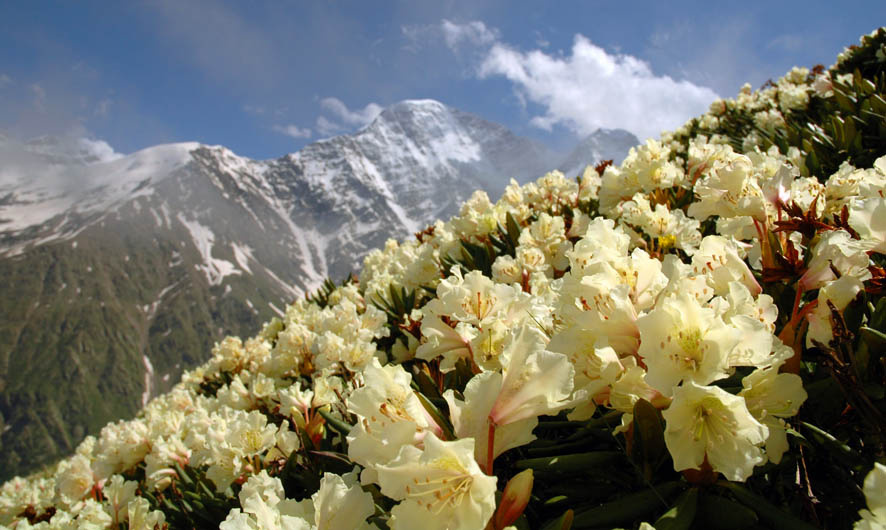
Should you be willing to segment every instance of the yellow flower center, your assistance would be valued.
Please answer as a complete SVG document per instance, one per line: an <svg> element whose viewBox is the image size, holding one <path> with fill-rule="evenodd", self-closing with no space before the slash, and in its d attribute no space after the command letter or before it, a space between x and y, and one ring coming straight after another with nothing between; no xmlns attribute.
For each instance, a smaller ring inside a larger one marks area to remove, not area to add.
<svg viewBox="0 0 886 530"><path fill-rule="evenodd" d="M463 498L469 493L474 480L457 459L450 457L443 457L435 459L430 466L444 473L435 477L428 476L423 479L413 478L413 485L406 487L407 496L415 499L419 505L425 507L430 513L439 514L448 506L455 506L461 503Z"/></svg>
<svg viewBox="0 0 886 530"><path fill-rule="evenodd" d="M718 443L723 443L728 439L736 436L737 432L735 420L727 413L719 403L707 403L701 402L696 410L696 416L695 427L693 433L693 437L696 442L705 438L709 441L714 441Z"/></svg>
<svg viewBox="0 0 886 530"><path fill-rule="evenodd" d="M494 295L490 295L484 296L484 293L476 292L475 294L462 302L462 308L467 312L476 316L479 320L483 320L491 311L497 300Z"/></svg>
<svg viewBox="0 0 886 530"><path fill-rule="evenodd" d="M658 239L659 246L662 251L670 250L668 249L673 248L676 243L676 237L672 235L668 234L666 235L661 235Z"/></svg>
<svg viewBox="0 0 886 530"><path fill-rule="evenodd" d="M679 351L670 356L673 360L682 364L693 371L697 371L704 358L704 354L705 346L702 341L702 332L697 328L692 328L688 330L679 330L676 334L676 341Z"/></svg>
<svg viewBox="0 0 886 530"><path fill-rule="evenodd" d="M240 437L241 445L248 454L256 454L263 448L263 444L261 432L256 430L248 429L241 432Z"/></svg>

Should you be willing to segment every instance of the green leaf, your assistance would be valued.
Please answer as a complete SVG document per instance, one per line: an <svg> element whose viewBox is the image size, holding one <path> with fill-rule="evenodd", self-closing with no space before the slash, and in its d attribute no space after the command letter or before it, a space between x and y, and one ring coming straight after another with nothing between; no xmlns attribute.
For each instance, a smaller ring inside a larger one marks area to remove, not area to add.
<svg viewBox="0 0 886 530"><path fill-rule="evenodd" d="M333 416L327 407L321 407L316 410L323 418L330 428L343 435L349 434L353 426Z"/></svg>
<svg viewBox="0 0 886 530"><path fill-rule="evenodd" d="M443 430L447 440L456 440L457 437L449 420L429 398L420 392L415 392L415 394L421 404L428 413Z"/></svg>
<svg viewBox="0 0 886 530"><path fill-rule="evenodd" d="M565 502L569 501L569 497L564 495L557 495L544 501L543 506L546 508L556 506Z"/></svg>
<svg viewBox="0 0 886 530"><path fill-rule="evenodd" d="M877 303L870 320L869 327L870 327L879 331L886 331L886 297L881 297Z"/></svg>
<svg viewBox="0 0 886 530"><path fill-rule="evenodd" d="M712 530L743 530L757 524L759 519L754 511L736 502L724 497L708 493L701 496L697 509L697 523L699 527Z"/></svg>
<svg viewBox="0 0 886 530"><path fill-rule="evenodd" d="M682 495L675 505L658 519L653 525L656 530L689 530L696 516L698 501L698 488L691 488Z"/></svg>
<svg viewBox="0 0 886 530"><path fill-rule="evenodd" d="M649 402L641 398L636 403L633 410L634 420L634 444L632 450L632 458L639 466L647 480L651 480L653 474L666 458L668 454L664 439L664 421L660 411Z"/></svg>
<svg viewBox="0 0 886 530"><path fill-rule="evenodd" d="M807 432L808 437L815 441L844 463L854 467L859 466L864 466L867 462L861 455L829 433L816 426L806 422L801 422L801 425Z"/></svg>
<svg viewBox="0 0 886 530"><path fill-rule="evenodd" d="M173 468L177 474L179 478L179 480L187 486L193 486L194 480L181 465L176 462L173 462Z"/></svg>
<svg viewBox="0 0 886 530"><path fill-rule="evenodd" d="M642 520L658 507L669 506L668 499L675 493L683 488L684 484L678 481L672 481L635 493L624 496L597 507L577 513L573 522L575 528L610 527L617 524Z"/></svg>
<svg viewBox="0 0 886 530"><path fill-rule="evenodd" d="M573 510L567 510L559 517L550 521L543 526L543 530L570 530L572 527L574 518L574 514Z"/></svg>
<svg viewBox="0 0 886 530"><path fill-rule="evenodd" d="M435 399L442 399L442 395L436 383L431 378L428 372L423 369L424 365L417 363L415 363L412 368L412 385L418 395L419 392L427 397Z"/></svg>
<svg viewBox="0 0 886 530"><path fill-rule="evenodd" d="M816 527L773 505L764 499L751 492L739 484L725 481L721 481L717 483L732 492L735 496L737 500L755 512L762 521L771 527L781 530L814 530Z"/></svg>
<svg viewBox="0 0 886 530"><path fill-rule="evenodd" d="M517 470L533 469L533 471L541 475L549 474L566 475L584 475L594 469L611 463L620 457L622 453L615 451L598 451L585 453L561 455L517 460L514 464Z"/></svg>
<svg viewBox="0 0 886 530"><path fill-rule="evenodd" d="M886 344L886 334L876 329L861 325L860 330L862 337L870 348L883 348Z"/></svg>
<svg viewBox="0 0 886 530"><path fill-rule="evenodd" d="M520 226L516 221L511 212L508 212L506 218L506 223L507 233L513 245L517 246L521 230ZM886 106L886 103L883 104Z"/></svg>

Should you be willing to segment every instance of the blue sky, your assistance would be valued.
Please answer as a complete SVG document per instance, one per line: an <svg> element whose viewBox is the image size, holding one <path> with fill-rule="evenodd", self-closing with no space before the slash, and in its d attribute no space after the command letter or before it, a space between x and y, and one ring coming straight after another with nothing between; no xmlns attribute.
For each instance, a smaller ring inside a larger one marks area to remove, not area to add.
<svg viewBox="0 0 886 530"><path fill-rule="evenodd" d="M106 141L118 152L127 153L158 143L190 141L225 145L239 154L256 158L279 157L317 139L358 130L385 106L404 99L431 98L506 125L519 133L563 149L597 127L624 127L643 137L677 125L704 110L715 96L733 97L744 81L757 88L768 79L777 78L794 65L831 64L842 49L886 20L886 1L852 1L850 10L833 2L794 1L729 3L680 1L663 2L597 1L416 1L229 2L201 0L121 2L12 1L0 3L0 130L20 139L46 134L85 136Z"/></svg>

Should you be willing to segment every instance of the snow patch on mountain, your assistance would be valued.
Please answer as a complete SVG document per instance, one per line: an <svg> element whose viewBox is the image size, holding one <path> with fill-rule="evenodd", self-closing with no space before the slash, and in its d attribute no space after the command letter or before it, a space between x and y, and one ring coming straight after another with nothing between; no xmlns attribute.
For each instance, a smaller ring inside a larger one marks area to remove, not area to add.
<svg viewBox="0 0 886 530"><path fill-rule="evenodd" d="M588 164L593 164L605 160L612 160L616 165L620 164L627 155L630 149L640 143L638 138L628 131L617 129L598 129L583 139L573 150L557 167L569 177L580 175Z"/></svg>
<svg viewBox="0 0 886 530"><path fill-rule="evenodd" d="M211 255L215 240L215 235L209 227L203 225L196 221L187 219L179 213L176 217L182 225L186 227L191 236L195 246L202 257L203 263L194 266L204 272L210 285L220 285L225 276L242 273L236 268L234 264L226 260L215 258Z"/></svg>
<svg viewBox="0 0 886 530"><path fill-rule="evenodd" d="M151 396L153 388L153 382L154 368L148 356L143 354L142 357L143 365L145 369L144 377L145 389L141 397L141 402L142 408L146 406Z"/></svg>
<svg viewBox="0 0 886 530"><path fill-rule="evenodd" d="M252 249L248 246L239 244L232 241L231 246L234 253L235 260L242 270L251 274L252 272L249 265L249 260L254 260L252 253Z"/></svg>
<svg viewBox="0 0 886 530"><path fill-rule="evenodd" d="M103 216L133 198L152 194L151 185L185 165L190 159L189 153L200 145L194 142L154 146L126 156L116 156L95 160L47 154L49 148L43 144L36 151L31 146L8 141L0 145L0 160L4 161L0 169L0 235L14 236L29 228L43 225L62 215L83 217L94 214ZM59 238L71 238L74 234L59 232L57 238L47 237L42 243Z"/></svg>

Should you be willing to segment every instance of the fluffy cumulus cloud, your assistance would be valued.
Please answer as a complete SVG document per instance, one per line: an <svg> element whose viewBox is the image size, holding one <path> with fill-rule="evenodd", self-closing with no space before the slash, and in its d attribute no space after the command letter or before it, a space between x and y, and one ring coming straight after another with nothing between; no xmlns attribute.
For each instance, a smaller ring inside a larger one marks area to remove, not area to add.
<svg viewBox="0 0 886 530"><path fill-rule="evenodd" d="M658 136L662 131L675 129L692 117L706 111L710 103L719 96L711 89L654 73L649 63L633 56L608 52L582 35L575 36L571 50L567 53L539 50L521 51L498 39L495 31L476 21L460 25L444 20L440 25L453 36L453 42L470 42L484 48L476 73L479 78L503 77L511 81L520 100L540 106L544 110L530 119L533 125L548 130L557 125L565 126L580 135L586 135L599 128L624 128L642 138Z"/></svg>
<svg viewBox="0 0 886 530"><path fill-rule="evenodd" d="M282 126L277 124L272 128L276 131L296 139L306 139L312 137L312 131L308 128L301 128L292 124Z"/></svg>
<svg viewBox="0 0 886 530"><path fill-rule="evenodd" d="M321 135L330 135L344 132L367 125L384 109L376 103L370 103L361 109L350 110L339 98L327 97L320 102L323 111L330 115L317 117L317 129Z"/></svg>

